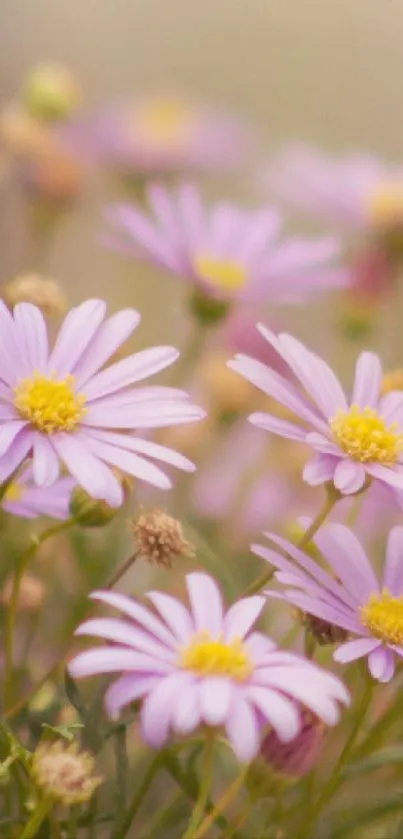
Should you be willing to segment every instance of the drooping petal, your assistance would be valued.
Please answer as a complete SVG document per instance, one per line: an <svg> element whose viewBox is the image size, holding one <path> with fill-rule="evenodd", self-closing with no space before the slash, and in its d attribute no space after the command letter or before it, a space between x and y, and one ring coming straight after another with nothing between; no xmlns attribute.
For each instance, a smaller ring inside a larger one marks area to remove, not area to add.
<svg viewBox="0 0 403 839"><path fill-rule="evenodd" d="M257 753L259 746L259 728L256 714L251 705L241 693L237 692L233 699L225 725L226 732L238 760L243 763L248 763Z"/></svg>
<svg viewBox="0 0 403 839"><path fill-rule="evenodd" d="M285 743L289 742L296 737L300 729L300 716L296 707L291 701L280 693L267 687L253 685L248 688L248 697L264 716L268 722L274 729L280 741Z"/></svg>
<svg viewBox="0 0 403 839"><path fill-rule="evenodd" d="M318 486L328 481L333 479L336 467L338 463L338 459L332 456L320 454L309 461L304 466L302 474L303 480L311 486Z"/></svg>
<svg viewBox="0 0 403 839"><path fill-rule="evenodd" d="M385 646L381 645L368 654L368 664L371 675L379 681L385 683L390 681L393 677L395 669L395 660L393 652Z"/></svg>
<svg viewBox="0 0 403 839"><path fill-rule="evenodd" d="M362 487L366 478L366 470L362 463L359 463L348 458L339 461L335 469L333 478L335 486L342 494L353 494L359 491Z"/></svg>
<svg viewBox="0 0 403 839"><path fill-rule="evenodd" d="M373 638L360 638L349 641L340 645L333 654L334 660L342 664L346 664L356 660L367 655L381 645L381 642Z"/></svg>

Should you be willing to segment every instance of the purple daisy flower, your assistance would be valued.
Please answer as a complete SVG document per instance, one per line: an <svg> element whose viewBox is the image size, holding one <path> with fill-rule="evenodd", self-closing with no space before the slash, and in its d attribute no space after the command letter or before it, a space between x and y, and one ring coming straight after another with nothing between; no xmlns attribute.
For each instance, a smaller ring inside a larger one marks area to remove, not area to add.
<svg viewBox="0 0 403 839"><path fill-rule="evenodd" d="M304 481L313 486L331 481L342 494L353 494L362 489L366 480L376 479L390 486L397 492L403 491L403 393L395 391L381 397L382 369L378 356L370 352L364 352L358 357L351 399L348 400L335 374L325 362L290 335L283 333L276 336L261 324L258 329L287 365L298 383L294 384L260 362L240 354L228 365L285 407L298 418L299 424L262 412L251 414L249 419L254 425L281 436L307 444L315 451L315 457L306 464L303 473Z"/></svg>
<svg viewBox="0 0 403 839"><path fill-rule="evenodd" d="M41 516L64 520L68 519L70 514L69 510L72 491L76 485L76 481L68 476L59 477L50 487L38 486L34 483L32 466L28 466L8 487L0 506L8 513L24 518L31 519Z"/></svg>
<svg viewBox="0 0 403 839"><path fill-rule="evenodd" d="M65 132L73 145L105 165L130 175L150 176L194 172L222 171L236 167L254 143L251 133L242 121L220 110L195 105L181 97L162 95L144 97L132 103L125 101L108 107L97 113L78 120Z"/></svg>
<svg viewBox="0 0 403 839"><path fill-rule="evenodd" d="M191 283L211 296L226 299L234 297L257 302L263 300L298 301L313 293L344 285L348 278L345 270L332 264L339 253L339 242L335 237L279 239L282 223L281 216L276 209L245 210L230 204L218 203L211 209L204 206L200 193L194 185L183 184L173 191L159 184L151 184L146 191L151 215L132 205L117 205L109 208L108 217L112 231L105 240L106 244L118 250L131 254L137 259L155 264Z"/></svg>
<svg viewBox="0 0 403 839"><path fill-rule="evenodd" d="M282 742L289 742L299 733L301 720L297 702L301 703L329 725L335 725L339 717L338 702L348 704L349 696L341 680L302 657L277 650L275 643L263 634L251 631L264 606L265 597L257 596L241 599L225 613L219 588L211 577L203 573L191 573L186 578L191 610L165 593L153 591L147 595L155 611L121 594L109 592L94 592L91 597L122 610L131 620L98 618L87 621L78 628L77 633L114 642L112 646L102 646L79 654L70 662L69 671L74 678L105 673L124 672L107 690L105 701L108 714L116 718L123 707L142 698L141 725L144 739L155 748L162 747L171 731L186 736L201 724L214 727L223 726L238 760L248 762L258 753L262 724L270 724Z"/></svg>
<svg viewBox="0 0 403 839"><path fill-rule="evenodd" d="M348 233L372 230L403 220L403 167L387 163L368 153L357 153L339 157L328 156L319 150L302 145L294 145L284 150L273 162L269 168L266 180L270 190L290 204L318 219L344 229Z"/></svg>
<svg viewBox="0 0 403 839"><path fill-rule="evenodd" d="M89 300L68 312L53 348L49 351L46 324L39 308L27 303L17 304L13 314L0 302L0 481L4 481L31 455L33 478L37 486L51 486L59 477L60 461L88 494L115 507L123 502L123 490L110 465L165 490L171 486L169 478L146 457L152 458L188 471L193 471L194 465L175 451L133 435L133 430L157 428L198 420L205 412L189 403L187 393L167 387L145 387L134 389L133 385L172 364L179 355L173 347L156 347L134 354L103 369L104 364L120 347L139 323L140 315L133 309L124 310L105 320L106 303L101 300Z"/></svg>
<svg viewBox="0 0 403 839"><path fill-rule="evenodd" d="M380 585L368 558L354 533L348 528L339 524L327 524L312 538L331 568L332 574L328 573L312 559L287 540L271 533L264 534L276 546L288 554L289 558L280 555L275 551L259 545L252 545L252 551L274 565L277 570L275 577L286 588L284 592L265 591L268 597L286 600L305 612L333 625L337 626L358 637L341 644L334 653L334 659L341 663L347 663L367 656L369 670L374 678L383 682L389 681L394 675L396 656L403 657L403 527L395 526L389 533L383 577ZM309 526L311 520L303 519L304 525Z"/></svg>

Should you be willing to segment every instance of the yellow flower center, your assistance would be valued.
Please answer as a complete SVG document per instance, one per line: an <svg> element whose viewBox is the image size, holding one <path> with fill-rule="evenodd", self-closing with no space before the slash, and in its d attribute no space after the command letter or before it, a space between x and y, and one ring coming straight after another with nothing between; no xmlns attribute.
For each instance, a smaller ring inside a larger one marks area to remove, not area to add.
<svg viewBox="0 0 403 839"><path fill-rule="evenodd" d="M361 409L354 404L348 412L340 411L329 422L333 438L343 451L356 460L362 462L377 462L385 464L395 463L403 448L403 435L397 433L398 423L392 423L388 428L383 417L374 410L368 407Z"/></svg>
<svg viewBox="0 0 403 839"><path fill-rule="evenodd" d="M386 184L375 191L369 199L369 210L372 223L377 227L389 227L397 223L400 224L403 222L403 184Z"/></svg>
<svg viewBox="0 0 403 839"><path fill-rule="evenodd" d="M139 132L150 142L156 142L163 145L181 141L188 131L194 120L193 110L183 101L172 98L157 100L144 105L134 116L134 123L133 127L136 135Z"/></svg>
<svg viewBox="0 0 403 839"><path fill-rule="evenodd" d="M8 487L3 497L3 502L19 502L24 493L24 489L22 485L17 483L11 483Z"/></svg>
<svg viewBox="0 0 403 839"><path fill-rule="evenodd" d="M403 390L403 368L397 368L397 369L389 371L384 374L381 387L381 392L383 396L390 392L396 390Z"/></svg>
<svg viewBox="0 0 403 839"><path fill-rule="evenodd" d="M57 380L37 374L31 378L27 378L20 381L14 391L14 404L21 417L29 421L40 431L49 434L59 431L72 431L77 425L86 412L84 405L86 400L84 395L77 395L74 390L74 376L69 376L62 380Z"/></svg>
<svg viewBox="0 0 403 839"><path fill-rule="evenodd" d="M372 594L366 604L360 608L360 617L362 622L370 631L375 637L387 643L399 645L403 644L403 597L399 598L393 597L385 588L381 594Z"/></svg>
<svg viewBox="0 0 403 839"><path fill-rule="evenodd" d="M250 675L253 668L245 647L238 638L227 644L221 639L213 640L206 631L196 636L189 645L182 650L179 662L180 666L202 676L228 676L240 682L245 681Z"/></svg>
<svg viewBox="0 0 403 839"><path fill-rule="evenodd" d="M195 258L194 263L195 270L204 279L224 290L229 291L235 291L243 287L247 280L246 271L242 265L234 261L215 258L205 254L201 254Z"/></svg>

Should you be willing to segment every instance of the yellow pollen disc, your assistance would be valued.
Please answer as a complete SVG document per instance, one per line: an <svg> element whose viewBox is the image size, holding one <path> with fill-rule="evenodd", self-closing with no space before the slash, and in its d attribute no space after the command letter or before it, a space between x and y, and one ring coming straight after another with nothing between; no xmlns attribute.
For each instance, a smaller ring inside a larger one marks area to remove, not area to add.
<svg viewBox="0 0 403 839"><path fill-rule="evenodd" d="M10 502L19 502L24 494L24 489L22 485L15 483L11 483L8 487L3 497L3 501Z"/></svg>
<svg viewBox="0 0 403 839"><path fill-rule="evenodd" d="M234 261L216 258L201 254L194 259L194 268L201 277L222 289L228 291L236 291L244 286L247 280L247 275L244 267L240 264Z"/></svg>
<svg viewBox="0 0 403 839"><path fill-rule="evenodd" d="M151 142L157 142L163 144L168 144L182 139L186 134L194 120L194 113L184 102L174 99L161 99L147 104L142 107L135 113L133 127L136 134L140 130L141 134Z"/></svg>
<svg viewBox="0 0 403 839"><path fill-rule="evenodd" d="M403 435L397 433L398 423L392 423L388 428L383 417L374 410L368 407L361 409L354 404L348 412L340 411L331 419L329 423L333 438L343 451L356 460L362 462L377 462L385 464L391 464L395 463L403 449Z"/></svg>
<svg viewBox="0 0 403 839"><path fill-rule="evenodd" d="M360 617L363 624L369 629L373 636L386 643L399 645L403 644L403 597L399 598L393 597L385 588L381 594L372 594L366 604L360 608Z"/></svg>
<svg viewBox="0 0 403 839"><path fill-rule="evenodd" d="M403 222L403 184L389 184L380 188L370 197L369 204L369 208L370 216L374 225L378 227L384 227Z"/></svg>
<svg viewBox="0 0 403 839"><path fill-rule="evenodd" d="M384 374L381 387L381 392L383 396L390 392L396 390L403 390L403 368L397 368L397 369L389 371Z"/></svg>
<svg viewBox="0 0 403 839"><path fill-rule="evenodd" d="M198 675L205 676L215 675L220 676L228 676L240 682L244 681L250 676L253 668L245 647L238 638L227 645L222 639L213 640L208 633L203 632L196 636L187 647L182 650L179 663L181 667L192 671Z"/></svg>
<svg viewBox="0 0 403 839"><path fill-rule="evenodd" d="M69 376L62 381L36 374L31 378L27 378L20 381L14 391L14 404L21 417L29 421L37 430L50 434L59 431L72 431L77 425L86 412L84 405L86 400L84 395L77 395L74 390L74 376Z"/></svg>

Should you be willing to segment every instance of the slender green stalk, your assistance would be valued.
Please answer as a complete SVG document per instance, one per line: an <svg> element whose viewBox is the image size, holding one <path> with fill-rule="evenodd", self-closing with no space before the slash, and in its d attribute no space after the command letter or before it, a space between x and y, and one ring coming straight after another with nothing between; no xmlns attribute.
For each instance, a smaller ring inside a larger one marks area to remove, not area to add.
<svg viewBox="0 0 403 839"><path fill-rule="evenodd" d="M317 799L308 811L307 816L301 826L297 839L309 839L312 835L312 828L321 812L337 790L341 781L341 773L354 747L356 739L371 703L373 688L372 682L368 680L361 701L356 714L352 728L332 773L328 781L323 788Z"/></svg>
<svg viewBox="0 0 403 839"><path fill-rule="evenodd" d="M149 789L163 762L163 753L159 752L153 759L143 777L143 779L122 819L116 826L112 834L111 839L123 839L127 836L136 815Z"/></svg>
<svg viewBox="0 0 403 839"><path fill-rule="evenodd" d="M119 819L121 813L124 812L126 805L126 797L127 783L129 768L126 739L126 726L121 725L116 728L115 735L115 751L116 773L116 811Z"/></svg>
<svg viewBox="0 0 403 839"><path fill-rule="evenodd" d="M238 794L244 785L247 769L237 777L219 800L212 811L208 814L199 826L191 839L201 839L216 819ZM234 835L237 825L232 826L232 835Z"/></svg>
<svg viewBox="0 0 403 839"><path fill-rule="evenodd" d="M318 514L297 544L298 548L303 549L307 547L315 534L320 528L333 509L340 497L334 492L328 492L324 503ZM242 596L250 596L260 591L271 579L274 573L274 569L270 568L248 587Z"/></svg>
<svg viewBox="0 0 403 839"><path fill-rule="evenodd" d="M19 839L33 839L38 833L43 822L50 811L52 804L46 799L42 799L37 805L29 820L21 834Z"/></svg>
<svg viewBox="0 0 403 839"><path fill-rule="evenodd" d="M7 612L4 629L4 707L6 711L12 705L13 699L13 642L17 613L19 593L22 579L29 564L41 546L50 538L66 530L75 524L75 519L69 519L47 529L34 540L33 539L29 547L21 557L14 577L13 586Z"/></svg>
<svg viewBox="0 0 403 839"><path fill-rule="evenodd" d="M199 794L192 813L188 827L183 836L183 839L195 839L199 825L204 815L209 796L212 781L214 749L214 735L210 731L206 736L203 760L202 777L199 789Z"/></svg>
<svg viewBox="0 0 403 839"><path fill-rule="evenodd" d="M70 809L68 819L68 826L67 839L77 839L78 825L78 807L73 805Z"/></svg>

